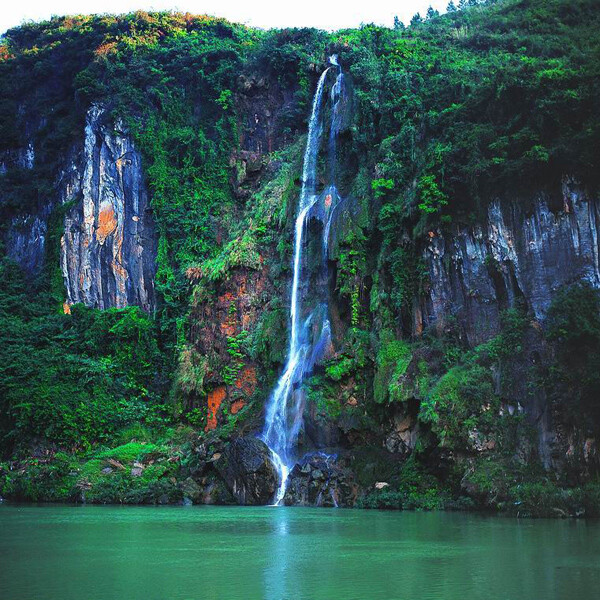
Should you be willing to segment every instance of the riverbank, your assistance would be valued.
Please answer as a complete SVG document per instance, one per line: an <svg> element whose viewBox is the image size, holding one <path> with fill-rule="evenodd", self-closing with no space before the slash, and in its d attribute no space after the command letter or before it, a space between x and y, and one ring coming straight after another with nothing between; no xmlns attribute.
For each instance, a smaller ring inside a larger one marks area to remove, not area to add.
<svg viewBox="0 0 600 600"><path fill-rule="evenodd" d="M238 438L233 453L232 444L215 437L200 435L193 429L166 430L161 437L139 428L136 436L112 448L101 447L88 452L70 453L46 449L28 457L0 464L0 496L8 501L83 503L87 504L206 505L269 504L275 495L276 483L260 444L252 438ZM574 486L558 485L548 474L523 467L520 471L503 471L501 460L474 463L470 476L458 479L422 464L412 458L401 461L381 448L363 447L331 454L313 453L292 469L285 503L308 506L427 511L441 510L485 512L523 517L592 518L600 516L600 484L594 481Z"/></svg>

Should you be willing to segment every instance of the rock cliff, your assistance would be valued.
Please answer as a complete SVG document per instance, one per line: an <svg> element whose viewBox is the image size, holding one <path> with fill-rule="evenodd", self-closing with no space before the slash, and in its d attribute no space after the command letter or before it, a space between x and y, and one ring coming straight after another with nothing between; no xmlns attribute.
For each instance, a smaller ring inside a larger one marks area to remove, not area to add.
<svg viewBox="0 0 600 600"><path fill-rule="evenodd" d="M106 120L106 113L101 107L92 106L86 120L84 146L77 162L66 170L62 186L62 202L75 202L65 217L64 235L61 240L61 267L65 283L68 305L80 302L97 308L122 307L137 304L149 312L155 304L154 283L156 243L151 212L143 180L140 155L120 122L113 124Z"/></svg>
<svg viewBox="0 0 600 600"><path fill-rule="evenodd" d="M49 223L53 211L60 207L65 210L64 232L61 238L60 264L65 286L65 307L80 302L100 309L138 305L150 312L155 304L154 280L156 249L155 229L144 181L140 155L122 122L112 123L103 107L92 105L87 114L82 146L77 145L65 153L53 192L32 213L14 217L6 237L7 254L31 276L39 274L46 260L46 246ZM35 159L34 145L30 143L25 149L4 153L0 168L0 172L5 173L10 169L32 170Z"/></svg>
<svg viewBox="0 0 600 600"><path fill-rule="evenodd" d="M537 321L543 319L556 291L563 286L584 280L595 288L600 288L599 245L600 205L597 198L570 179L565 179L558 203L546 194L540 194L529 203L492 201L489 206L486 221L473 228L458 228L451 233L430 232L430 241L423 254L430 283L429 289L415 314L417 331L432 325L442 329L449 316L457 318L464 330L471 346L481 343L499 331L501 310L514 306L518 298Z"/></svg>

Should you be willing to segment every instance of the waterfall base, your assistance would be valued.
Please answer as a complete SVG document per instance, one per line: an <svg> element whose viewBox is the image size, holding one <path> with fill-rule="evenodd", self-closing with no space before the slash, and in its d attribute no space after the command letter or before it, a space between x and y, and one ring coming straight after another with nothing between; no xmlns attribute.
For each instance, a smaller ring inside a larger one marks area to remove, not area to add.
<svg viewBox="0 0 600 600"><path fill-rule="evenodd" d="M354 506L359 492L359 486L355 483L352 471L338 463L335 455L330 455L320 452L316 452L304 456L291 470L287 479L286 491L283 500L283 504L288 505L332 507L345 506Z"/></svg>

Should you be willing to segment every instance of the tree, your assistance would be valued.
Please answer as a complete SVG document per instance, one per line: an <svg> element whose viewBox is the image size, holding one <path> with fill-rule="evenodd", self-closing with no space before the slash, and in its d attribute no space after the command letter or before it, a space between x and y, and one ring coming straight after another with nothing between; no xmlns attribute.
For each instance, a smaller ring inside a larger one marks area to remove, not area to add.
<svg viewBox="0 0 600 600"><path fill-rule="evenodd" d="M416 13L412 18L410 22L411 27L412 26L415 26L420 24L424 21L423 20L420 14L420 13Z"/></svg>
<svg viewBox="0 0 600 600"><path fill-rule="evenodd" d="M457 8L453 1L454 0L450 0L450 1L447 6L446 10L448 13L452 13L457 11Z"/></svg>
<svg viewBox="0 0 600 600"><path fill-rule="evenodd" d="M435 18L439 16L439 12L436 10L431 6L429 6L429 7L426 14L426 20L430 20Z"/></svg>

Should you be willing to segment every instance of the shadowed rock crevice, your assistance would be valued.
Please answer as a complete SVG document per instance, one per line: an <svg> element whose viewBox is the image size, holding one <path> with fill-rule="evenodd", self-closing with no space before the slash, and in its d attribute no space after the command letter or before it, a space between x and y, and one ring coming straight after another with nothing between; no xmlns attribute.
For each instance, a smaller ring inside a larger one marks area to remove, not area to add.
<svg viewBox="0 0 600 600"><path fill-rule="evenodd" d="M551 199L543 193L535 198L529 211L522 203L493 201L489 206L485 222L473 228L458 228L450 233L432 232L423 256L429 280L429 288L417 310L420 329L432 326L441 331L450 316L457 319L471 347L483 342L500 331L500 314L503 309L515 306L519 301L538 321L543 319L557 289L584 279L595 288L600 288L600 275L598 253L600 205L587 191L569 178L562 185L563 206L557 211L551 211Z"/></svg>

